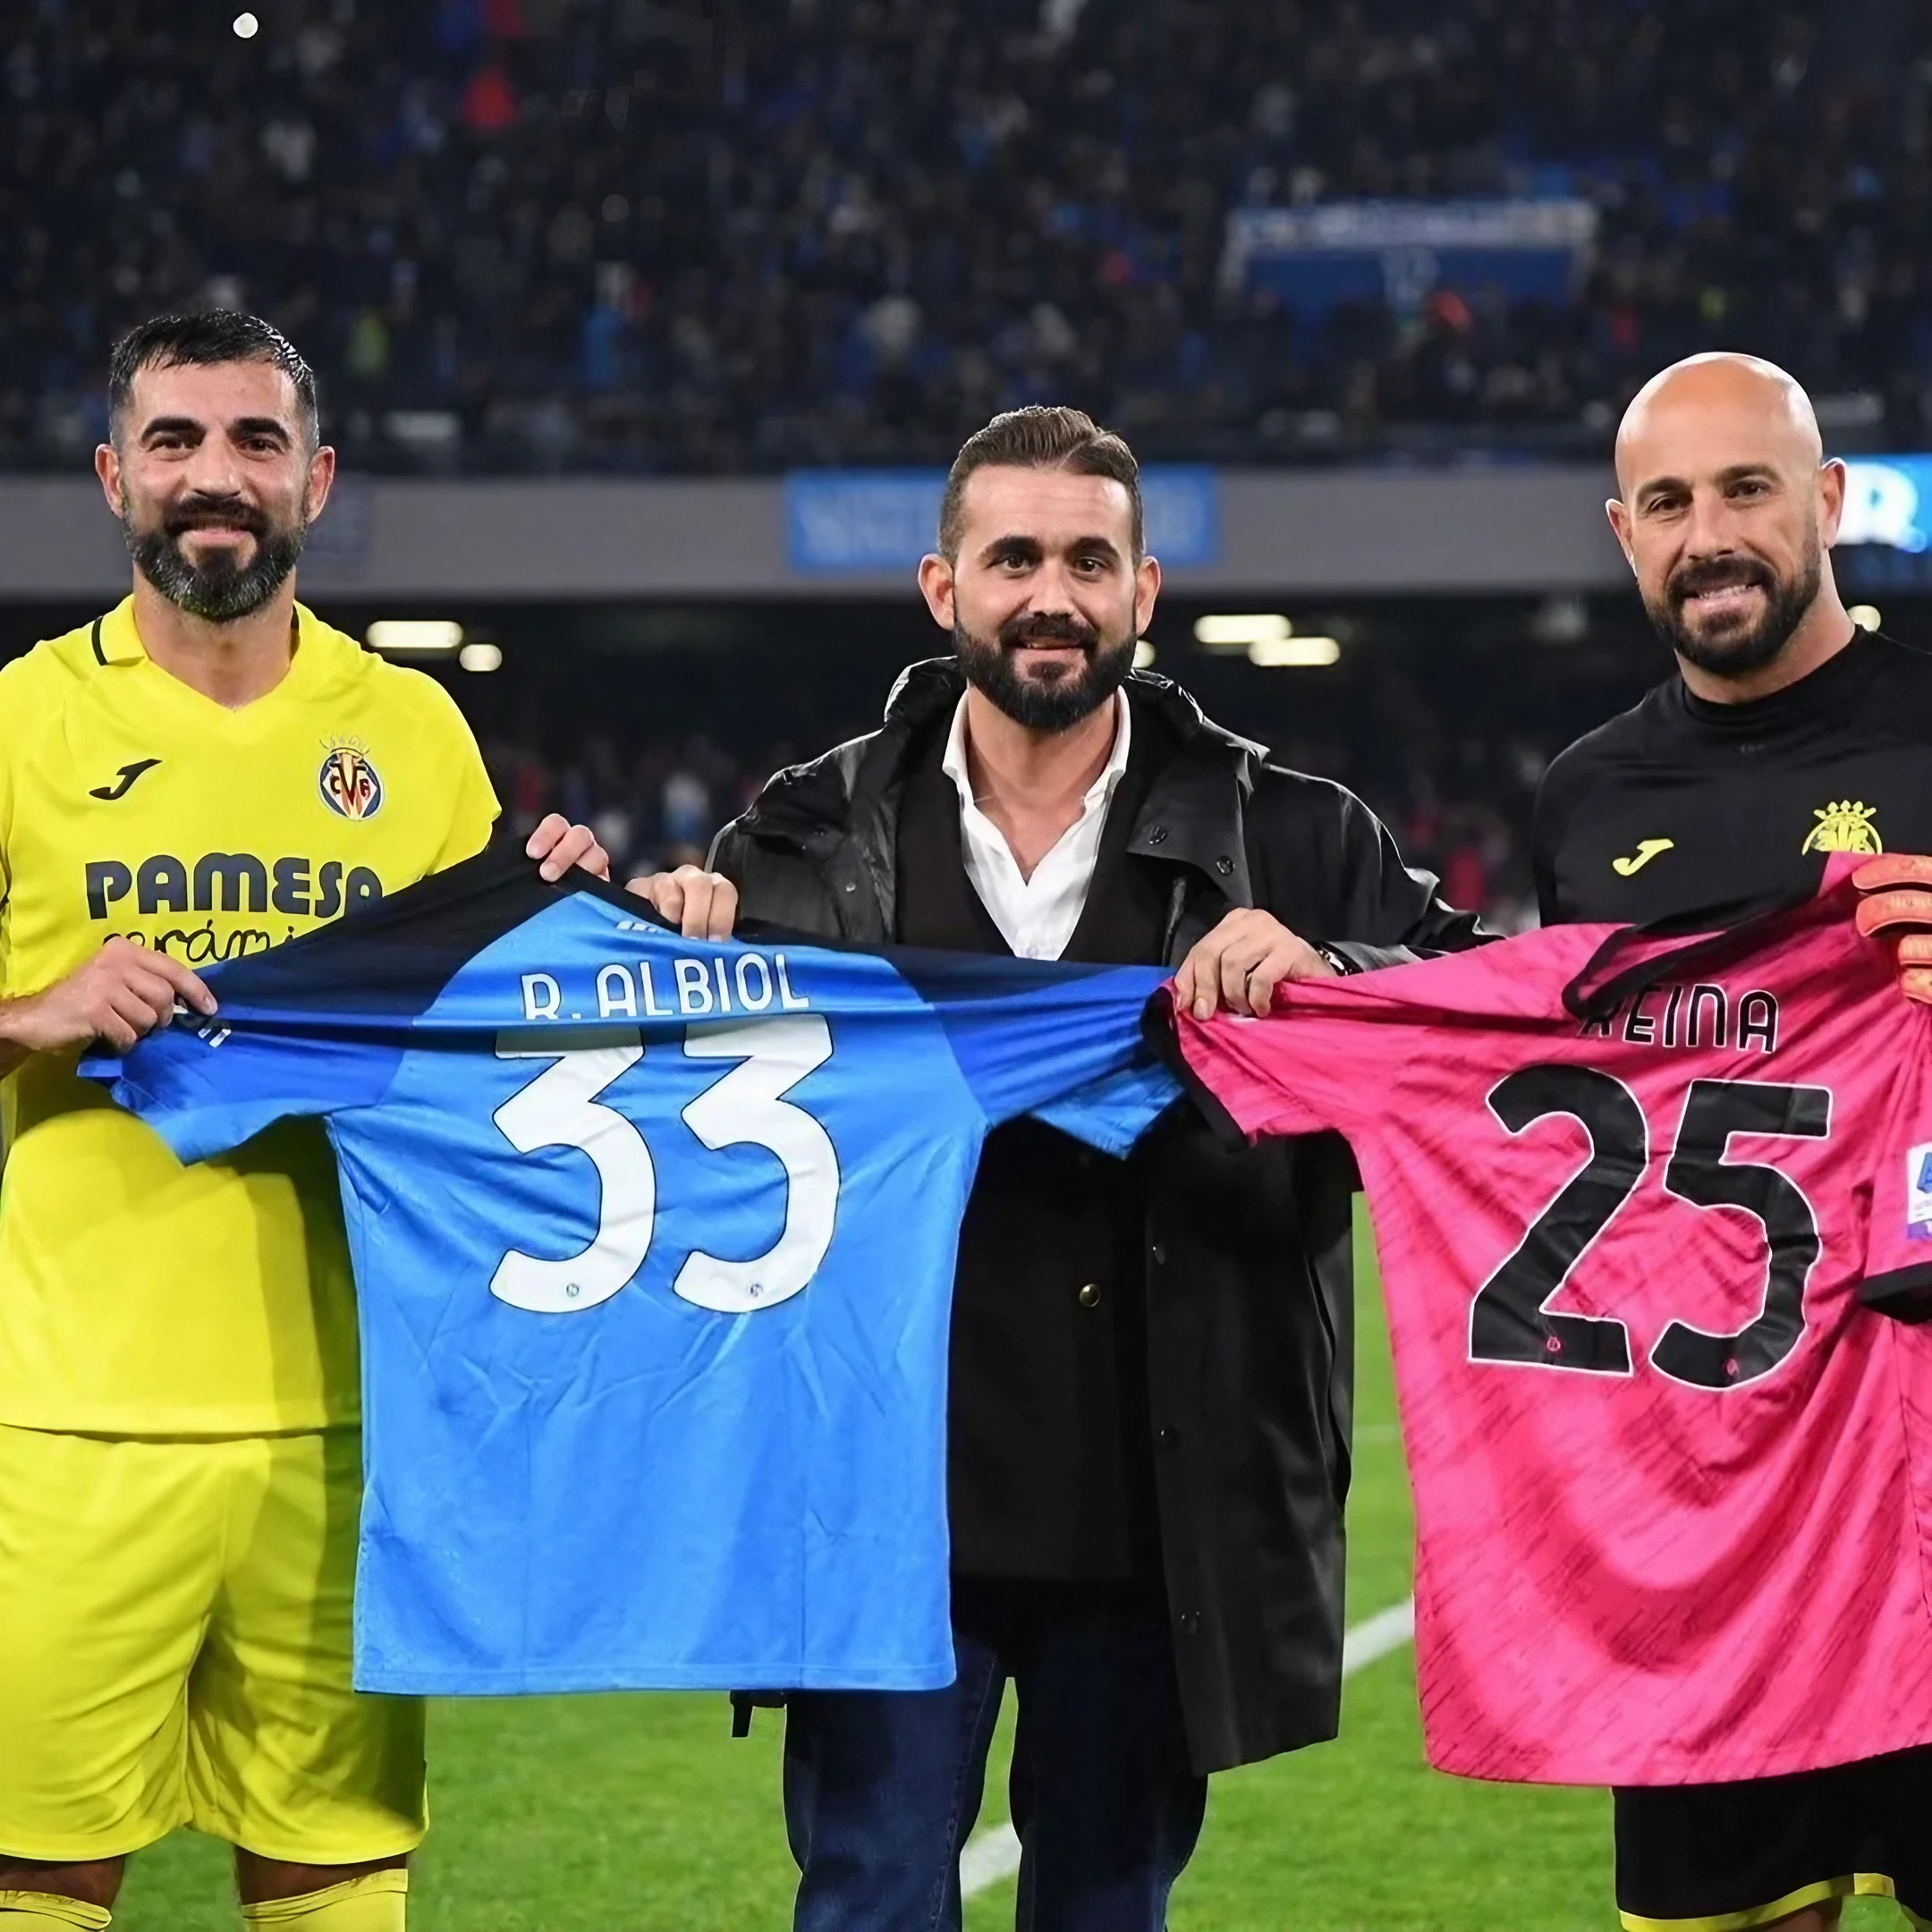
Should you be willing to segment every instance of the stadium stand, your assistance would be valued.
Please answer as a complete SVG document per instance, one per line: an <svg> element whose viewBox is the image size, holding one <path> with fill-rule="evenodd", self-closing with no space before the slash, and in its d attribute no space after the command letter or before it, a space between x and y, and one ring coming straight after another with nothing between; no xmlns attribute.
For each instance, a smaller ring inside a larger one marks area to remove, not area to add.
<svg viewBox="0 0 1932 1932"><path fill-rule="evenodd" d="M1930 216L1925 7L1816 6L1705 0L1660 9L1625 0L1351 0L1333 7L1273 0L771 0L287 1L271 48L208 47L126 0L26 0L0 30L0 267L13 294L0 321L0 466L66 465L96 439L102 418L102 346L121 326L165 307L241 301L283 324L329 375L336 438L359 467L720 471L943 459L996 408L1042 397L1078 402L1132 436L1144 455L1257 462L1468 450L1597 451L1633 382L1678 354L1718 339L1801 367L1835 429L1920 442L1932 420L1932 322L1921 238ZM1259 273L1237 235L1269 233L1267 212L1441 201L1499 208L1515 242L1551 208L1576 211L1568 270L1540 284L1479 259L1462 281L1388 271L1382 288Z"/></svg>
<svg viewBox="0 0 1932 1932"><path fill-rule="evenodd" d="M351 469L447 473L767 471L826 463L940 463L994 411L1031 399L1076 401L1130 436L1144 459L1274 462L1599 454L1634 384L1671 358L1714 342L1761 351L1803 372L1836 446L1922 447L1932 427L1932 291L1919 240L1932 219L1932 4L1812 5L1700 0L1663 9L1627 0L1350 0L1330 6L1268 0L286 0L263 42L190 32L124 0L30 0L0 24L0 468L74 470L105 428L105 345L129 322L169 307L242 303L282 324L324 371L330 433ZM1567 734L1561 704L1501 717L1477 678L1414 684L1382 674L1346 721L1274 738L1281 755L1355 784L1466 902L1513 919L1525 894L1518 843L1540 759ZM492 748L506 805L593 818L633 863L691 855L787 750L722 713L597 731L565 704L552 732L505 716ZM877 703L877 677L842 674L830 730L864 729ZM1244 722L1258 699L1246 690L1216 698Z"/></svg>

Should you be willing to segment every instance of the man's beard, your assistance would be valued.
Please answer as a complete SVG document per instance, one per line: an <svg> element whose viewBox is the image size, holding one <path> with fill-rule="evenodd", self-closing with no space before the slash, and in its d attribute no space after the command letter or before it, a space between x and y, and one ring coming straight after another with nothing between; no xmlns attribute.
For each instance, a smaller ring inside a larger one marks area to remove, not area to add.
<svg viewBox="0 0 1932 1932"><path fill-rule="evenodd" d="M1647 613L1658 634L1681 657L1714 676L1737 680L1768 666L1778 658L1819 594L1822 578L1822 548L1814 536L1804 564L1795 577L1782 580L1762 560L1746 555L1686 564L1672 574L1659 600L1645 599ZM1765 608L1757 621L1743 629L1730 627L1699 634L1685 622L1683 606L1691 595L1736 584L1755 584L1764 592Z"/></svg>
<svg viewBox="0 0 1932 1932"><path fill-rule="evenodd" d="M1097 630L1068 615L1048 614L1010 619L992 640L975 636L963 625L954 626L954 643L965 677L1003 713L1029 730L1052 734L1064 733L1094 713L1118 691L1131 668L1135 640L1131 634L1117 642L1106 642ZM1022 645L1035 640L1069 642L1080 646L1086 656L1085 668L1070 668L1053 679L1021 676L1014 655Z"/></svg>
<svg viewBox="0 0 1932 1932"><path fill-rule="evenodd" d="M278 529L264 513L238 500L197 495L171 506L157 528L139 532L123 495L121 517L127 547L137 569L155 589L190 615L220 624L246 617L267 602L293 571L304 547L308 525L306 500L297 523ZM238 565L226 547L216 550L209 563L195 564L180 546L182 536L208 525L245 530L256 541L250 562Z"/></svg>

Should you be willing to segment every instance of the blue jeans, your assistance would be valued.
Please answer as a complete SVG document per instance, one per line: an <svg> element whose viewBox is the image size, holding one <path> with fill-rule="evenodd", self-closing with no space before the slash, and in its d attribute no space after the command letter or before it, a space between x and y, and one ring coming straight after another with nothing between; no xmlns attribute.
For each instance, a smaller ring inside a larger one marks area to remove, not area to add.
<svg viewBox="0 0 1932 1932"><path fill-rule="evenodd" d="M789 1839L801 1872L793 1932L957 1932L962 1922L958 1859L979 1813L987 1758L1005 1682L1016 1684L1019 1716L1010 1784L1011 1815L1022 1848L1016 1918L1017 1932L1165 1932L1168 1894L1195 1847L1204 1815L1208 1784L1189 1764L1165 1607L1148 1594L1108 1587L955 1582L953 1614L958 1678L948 1690L914 1693L792 1693L787 1705L784 1792Z"/></svg>

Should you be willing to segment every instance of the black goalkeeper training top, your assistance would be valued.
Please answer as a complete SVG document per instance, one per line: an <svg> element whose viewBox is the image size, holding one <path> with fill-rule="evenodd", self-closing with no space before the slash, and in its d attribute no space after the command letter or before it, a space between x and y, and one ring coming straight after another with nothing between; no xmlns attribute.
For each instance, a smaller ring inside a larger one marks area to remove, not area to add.
<svg viewBox="0 0 1932 1932"><path fill-rule="evenodd" d="M1843 649L1801 681L1761 699L1720 706L1695 698L1675 676L1557 757L1543 778L1535 809L1532 855L1540 916L1545 923L1607 920L1638 923L1707 910L1739 914L1810 893L1830 852L1932 852L1932 655L1861 630Z"/></svg>

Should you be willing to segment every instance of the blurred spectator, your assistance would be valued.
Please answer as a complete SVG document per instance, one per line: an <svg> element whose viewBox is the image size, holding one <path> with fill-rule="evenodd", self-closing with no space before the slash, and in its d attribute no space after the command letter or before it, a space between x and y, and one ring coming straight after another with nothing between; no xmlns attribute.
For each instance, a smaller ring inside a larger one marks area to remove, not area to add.
<svg viewBox="0 0 1932 1932"><path fill-rule="evenodd" d="M676 847L689 847L704 843L715 830L709 789L695 772L679 767L665 779L662 791L661 838L665 844Z"/></svg>
<svg viewBox="0 0 1932 1932"><path fill-rule="evenodd" d="M1493 443L1536 450L1598 448L1633 383L1680 352L1721 342L1788 361L1845 428L1923 445L1932 391L1928 1L1642 0L283 0L253 40L122 0L18 0L0 16L0 462L72 462L97 431L105 343L128 321L165 307L238 299L281 321L330 377L337 438L360 464L460 459L472 468L769 469L817 462L941 462L997 407L1046 396L1080 402L1129 433L1145 455L1268 460ZM1237 208L1367 197L1548 196L1587 196L1600 216L1596 255L1573 304L1431 291L1300 320L1271 296L1224 291L1217 273L1228 215Z"/></svg>

